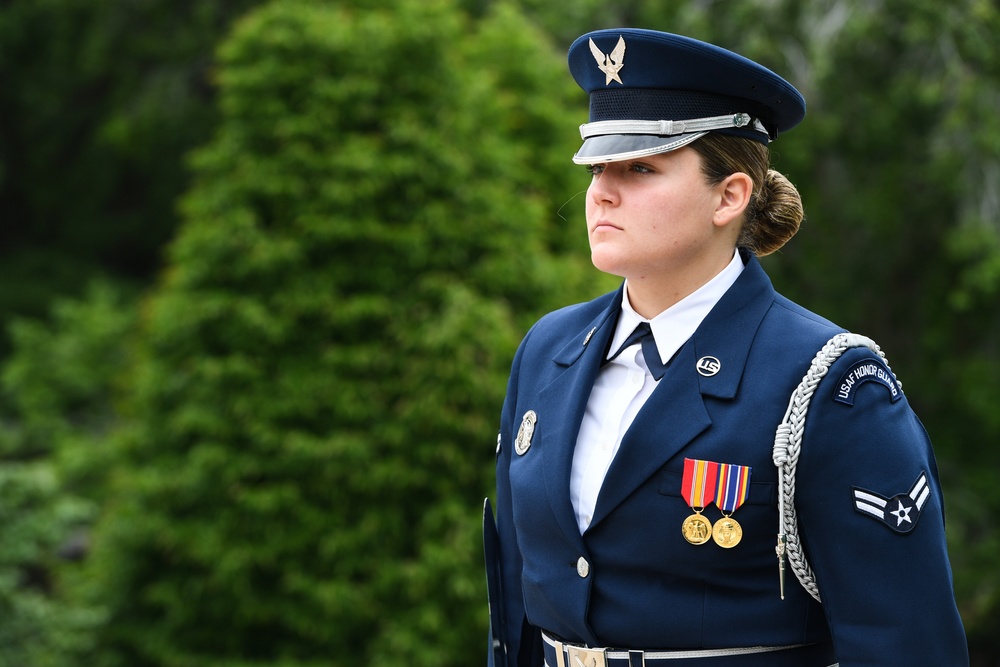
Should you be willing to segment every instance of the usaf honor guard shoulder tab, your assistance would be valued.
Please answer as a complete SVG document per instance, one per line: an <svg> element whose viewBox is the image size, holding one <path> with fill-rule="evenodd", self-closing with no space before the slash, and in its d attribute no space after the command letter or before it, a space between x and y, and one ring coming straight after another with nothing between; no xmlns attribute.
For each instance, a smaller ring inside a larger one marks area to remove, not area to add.
<svg viewBox="0 0 1000 667"><path fill-rule="evenodd" d="M855 508L859 513L879 521L895 532L905 534L913 531L931 492L925 471L921 474L908 492L898 494L890 498L886 498L877 493L853 486L853 495Z"/></svg>
<svg viewBox="0 0 1000 667"><path fill-rule="evenodd" d="M834 400L850 406L854 405L856 392L863 384L874 382L884 386L889 392L890 401L894 403L902 397L901 387L895 376L882 360L877 358L868 358L855 363L842 375L835 388Z"/></svg>

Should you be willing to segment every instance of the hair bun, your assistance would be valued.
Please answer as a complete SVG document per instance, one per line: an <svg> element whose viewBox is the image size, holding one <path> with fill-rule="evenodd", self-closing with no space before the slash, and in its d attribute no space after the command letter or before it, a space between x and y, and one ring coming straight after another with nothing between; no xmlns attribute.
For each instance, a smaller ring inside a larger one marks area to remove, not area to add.
<svg viewBox="0 0 1000 667"><path fill-rule="evenodd" d="M745 224L746 230L749 234L747 246L758 256L764 256L772 253L779 249L796 234L804 218L804 211L800 195L794 185L781 173L773 169L769 169L759 192L753 205L753 219L748 219Z"/></svg>

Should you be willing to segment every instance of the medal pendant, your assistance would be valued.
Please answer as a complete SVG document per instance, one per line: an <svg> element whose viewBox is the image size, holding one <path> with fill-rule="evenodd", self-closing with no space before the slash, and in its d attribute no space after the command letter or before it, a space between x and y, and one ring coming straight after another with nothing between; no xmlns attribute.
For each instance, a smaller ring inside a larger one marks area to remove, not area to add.
<svg viewBox="0 0 1000 667"><path fill-rule="evenodd" d="M716 544L724 548L731 548L737 546L740 542L742 538L742 528L736 520L725 515L715 523L712 532L712 536Z"/></svg>
<svg viewBox="0 0 1000 667"><path fill-rule="evenodd" d="M712 532L712 523L701 514L704 508L715 500L716 483L719 464L714 462L685 458L684 463L684 468L681 491L682 496L694 513L682 522L682 534L686 541L694 545L705 544L710 539Z"/></svg>
<svg viewBox="0 0 1000 667"><path fill-rule="evenodd" d="M694 545L706 544L712 535L712 524L708 519L698 512L686 518L682 524L682 533L686 541Z"/></svg>

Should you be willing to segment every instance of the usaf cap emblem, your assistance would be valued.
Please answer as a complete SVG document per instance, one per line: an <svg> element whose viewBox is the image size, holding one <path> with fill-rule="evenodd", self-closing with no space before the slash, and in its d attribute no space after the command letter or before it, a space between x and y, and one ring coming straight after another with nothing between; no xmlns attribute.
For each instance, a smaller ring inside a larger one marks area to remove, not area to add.
<svg viewBox="0 0 1000 667"><path fill-rule="evenodd" d="M606 74L606 85L609 85L613 81L624 85L620 77L619 72L624 66L624 57L626 46L623 37L619 35L619 39L615 47L610 54L604 54L591 38L589 42L590 49L597 63L600 70Z"/></svg>
<svg viewBox="0 0 1000 667"><path fill-rule="evenodd" d="M524 455L530 447L537 419L537 415L533 410L529 410L524 415L515 440L515 450L518 455Z"/></svg>
<svg viewBox="0 0 1000 667"><path fill-rule="evenodd" d="M881 522L895 532L905 534L913 530L931 493L926 474L924 471L908 492L899 494L891 498L886 498L874 492L855 487L853 487L854 504L857 511Z"/></svg>

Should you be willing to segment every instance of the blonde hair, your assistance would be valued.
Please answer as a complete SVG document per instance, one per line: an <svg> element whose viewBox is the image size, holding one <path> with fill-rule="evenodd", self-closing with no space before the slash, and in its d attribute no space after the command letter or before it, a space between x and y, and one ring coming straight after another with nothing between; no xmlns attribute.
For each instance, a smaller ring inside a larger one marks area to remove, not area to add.
<svg viewBox="0 0 1000 667"><path fill-rule="evenodd" d="M753 190L750 201L744 213L744 218L736 246L749 250L760 257L774 252L782 247L798 230L804 218L804 210L800 195L794 185L781 173L770 168L770 157L767 147L756 141L740 137L710 133L689 145L702 157L702 170L711 185L717 184L734 173L741 172L749 175L753 183Z"/></svg>

